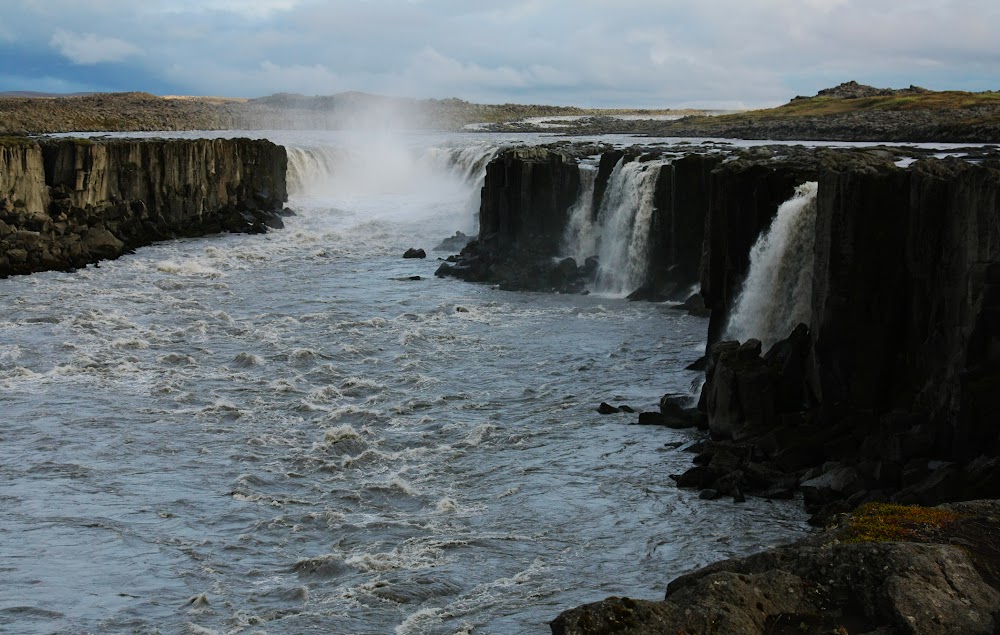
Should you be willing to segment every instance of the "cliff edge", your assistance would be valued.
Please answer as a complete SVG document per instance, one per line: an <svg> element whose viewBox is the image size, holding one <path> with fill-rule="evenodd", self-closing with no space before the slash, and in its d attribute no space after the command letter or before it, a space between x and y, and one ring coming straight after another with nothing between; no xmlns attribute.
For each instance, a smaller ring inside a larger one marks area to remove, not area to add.
<svg viewBox="0 0 1000 635"><path fill-rule="evenodd" d="M288 161L284 148L269 142L244 139L152 140L115 139L111 140L2 138L0 142L0 276L76 268L104 259L115 258L134 248L173 237L194 236L220 232L262 232L282 225L280 212L287 197L285 176Z"/></svg>

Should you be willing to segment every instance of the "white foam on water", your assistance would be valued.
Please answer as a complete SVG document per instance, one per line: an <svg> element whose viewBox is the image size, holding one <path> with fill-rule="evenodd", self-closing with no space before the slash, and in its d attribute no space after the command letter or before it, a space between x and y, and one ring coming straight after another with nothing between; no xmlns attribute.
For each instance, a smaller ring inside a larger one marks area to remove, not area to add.
<svg viewBox="0 0 1000 635"><path fill-rule="evenodd" d="M164 260L156 263L156 269L161 272L185 276L193 276L213 278L218 278L224 275L221 271L203 264L195 260L190 260L183 262L177 262L170 260Z"/></svg>
<svg viewBox="0 0 1000 635"><path fill-rule="evenodd" d="M3 528L14 553L35 553L31 560L0 558L5 574L5 599L12 603L59 602L64 622L48 621L38 631L185 632L187 622L226 633L246 630L256 615L271 635L298 632L323 624L332 632L390 632L421 610L439 609L438 621L413 618L412 633L527 632L540 628L560 610L600 594L656 593L663 580L694 555L714 557L715 543L698 536L706 528L726 535L736 551L798 533L775 525L774 517L800 518L779 503L759 512L752 500L741 511L742 524L710 507L686 505L686 494L657 484L665 469L682 470L690 457L655 452L667 431L625 426L596 415L593 396L617 384L647 403L689 385L691 373L667 371L669 357L705 332L703 321L692 326L649 307L596 298L512 293L432 277L436 262L401 260L402 248L432 246L471 224L485 150L459 151L421 136L355 186L325 169L315 171L316 190L293 184L286 229L259 236L225 235L156 244L113 263L72 274L48 274L0 281L4 318L0 371L5 426L0 451L0 477L5 483ZM285 144L329 153L331 170L359 144L307 132ZM643 546L665 536L690 551L640 568ZM404 604L363 591L383 580L402 595L426 584L443 592ZM192 617L183 600L205 590L212 610ZM88 472L26 472L25 465L87 465ZM125 598L107 581L128 579L134 597ZM412 285L393 280L416 273L425 279ZM600 454L623 447L632 442L610 462ZM379 184L381 167L399 172ZM596 580L597 591L577 583L581 579ZM308 598L294 590L308 584Z"/></svg>
<svg viewBox="0 0 1000 635"><path fill-rule="evenodd" d="M362 439L361 435L354 427L345 424L336 428L325 430L323 444L329 446L347 440L356 440L360 441Z"/></svg>
<svg viewBox="0 0 1000 635"><path fill-rule="evenodd" d="M443 621L442 617L443 611L438 608L425 608L417 611L408 616L403 622L394 629L395 635L413 635L427 632L431 627L440 625Z"/></svg>
<svg viewBox="0 0 1000 635"><path fill-rule="evenodd" d="M438 513L446 514L453 513L458 511L458 504L452 497L445 497L438 501L435 506Z"/></svg>
<svg viewBox="0 0 1000 635"><path fill-rule="evenodd" d="M430 569L446 565L453 561L452 557L446 555L445 547L451 545L431 540L411 539L388 551L376 552L364 552L347 557L344 562L364 573L382 573L401 570L414 571Z"/></svg>

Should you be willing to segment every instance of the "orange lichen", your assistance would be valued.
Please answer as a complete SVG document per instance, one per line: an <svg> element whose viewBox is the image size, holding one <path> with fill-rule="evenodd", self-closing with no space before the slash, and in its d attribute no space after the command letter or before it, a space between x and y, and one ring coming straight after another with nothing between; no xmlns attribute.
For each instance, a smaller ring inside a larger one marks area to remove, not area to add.
<svg viewBox="0 0 1000 635"><path fill-rule="evenodd" d="M938 530L952 523L959 518L958 514L944 509L884 503L867 503L854 511L847 524L844 542L883 542L925 540Z"/></svg>

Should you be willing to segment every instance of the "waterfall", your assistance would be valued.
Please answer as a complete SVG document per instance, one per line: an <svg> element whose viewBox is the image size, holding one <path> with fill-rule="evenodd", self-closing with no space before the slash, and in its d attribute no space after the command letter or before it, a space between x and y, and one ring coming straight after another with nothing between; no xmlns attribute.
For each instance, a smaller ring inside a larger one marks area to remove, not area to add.
<svg viewBox="0 0 1000 635"><path fill-rule="evenodd" d="M334 194L403 192L441 186L441 181L447 181L468 189L472 194L463 211L478 216L479 193L485 178L485 167L497 154L499 146L487 143L458 146L431 147L421 150L410 150L388 143L376 142L343 146L328 145L288 148L288 181L289 193L296 196L321 196Z"/></svg>
<svg viewBox="0 0 1000 635"><path fill-rule="evenodd" d="M302 195L317 188L330 179L331 175L336 172L338 163L342 160L342 152L333 147L323 147L307 148L287 147L288 164L287 176L289 195Z"/></svg>
<svg viewBox="0 0 1000 635"><path fill-rule="evenodd" d="M489 142L456 147L431 147L417 160L437 171L446 173L465 184L469 191L464 204L463 213L471 218L473 234L479 233L479 212L481 200L481 190L485 182L486 166L499 152L500 147Z"/></svg>
<svg viewBox="0 0 1000 635"><path fill-rule="evenodd" d="M478 184L481 188L485 175L485 167L496 155L500 149L498 145L487 143L476 144L456 147L433 147L426 150L419 160L444 169L473 185Z"/></svg>
<svg viewBox="0 0 1000 635"><path fill-rule="evenodd" d="M817 182L807 182L797 187L793 197L780 206L770 228L760 236L751 250L749 272L735 303L727 329L727 339L757 338L761 341L765 350L788 335L799 322L810 323L815 236Z"/></svg>
<svg viewBox="0 0 1000 635"><path fill-rule="evenodd" d="M569 210L567 224L563 239L562 248L563 257L568 256L573 258L581 265L587 258L596 255L599 235L597 226L593 221L593 197L597 171L597 166L581 163L579 167L580 181L578 200Z"/></svg>
<svg viewBox="0 0 1000 635"><path fill-rule="evenodd" d="M610 294L623 295L632 292L647 282L651 225L653 215L655 187L660 168L665 162L642 162L634 161L626 163L622 158L613 170L603 197L600 212L595 220L592 216L592 186L571 211L569 224L564 239L564 252L579 261L595 254L601 263L594 290Z"/></svg>

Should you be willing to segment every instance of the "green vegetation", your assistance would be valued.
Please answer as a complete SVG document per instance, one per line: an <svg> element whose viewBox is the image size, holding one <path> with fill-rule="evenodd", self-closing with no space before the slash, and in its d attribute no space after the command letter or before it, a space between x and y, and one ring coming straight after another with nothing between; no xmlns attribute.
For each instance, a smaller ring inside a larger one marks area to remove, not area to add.
<svg viewBox="0 0 1000 635"><path fill-rule="evenodd" d="M35 143L32 139L26 136L14 135L0 135L0 146L4 146L8 147L15 146L19 146L26 147L34 145Z"/></svg>
<svg viewBox="0 0 1000 635"><path fill-rule="evenodd" d="M849 99L821 96L804 99L797 99L777 108L756 112L771 113L781 116L819 116L871 110L896 111L917 110L945 110L972 109L982 107L993 108L1000 107L1000 93L971 93L959 91L943 91L908 95L865 97Z"/></svg>
<svg viewBox="0 0 1000 635"><path fill-rule="evenodd" d="M858 543L869 542L885 542L923 540L929 539L932 535L959 519L960 515L945 509L883 503L868 503L856 509L848 521L844 542Z"/></svg>

